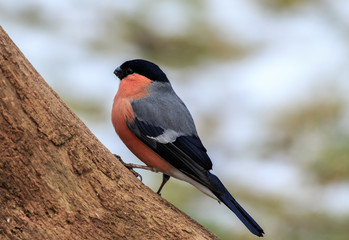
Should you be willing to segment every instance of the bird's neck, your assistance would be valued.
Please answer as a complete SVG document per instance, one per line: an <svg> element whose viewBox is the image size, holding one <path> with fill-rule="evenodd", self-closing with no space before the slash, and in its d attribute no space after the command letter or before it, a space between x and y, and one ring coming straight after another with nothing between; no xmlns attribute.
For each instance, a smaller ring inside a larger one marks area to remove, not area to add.
<svg viewBox="0 0 349 240"><path fill-rule="evenodd" d="M149 87L152 83L153 81L143 76L136 74L132 74L123 79L120 83L118 92L117 93L116 98L125 99L129 100L130 101L146 97L149 93L148 92Z"/></svg>

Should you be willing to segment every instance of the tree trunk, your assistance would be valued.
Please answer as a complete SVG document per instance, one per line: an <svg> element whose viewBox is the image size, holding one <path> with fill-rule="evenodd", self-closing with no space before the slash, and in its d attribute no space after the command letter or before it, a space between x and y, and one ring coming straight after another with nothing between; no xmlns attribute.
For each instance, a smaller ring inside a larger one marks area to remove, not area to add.
<svg viewBox="0 0 349 240"><path fill-rule="evenodd" d="M213 234L181 212L144 185L119 162L97 139L47 84L23 55L0 26L0 28L0 154L0 239L218 239Z"/></svg>

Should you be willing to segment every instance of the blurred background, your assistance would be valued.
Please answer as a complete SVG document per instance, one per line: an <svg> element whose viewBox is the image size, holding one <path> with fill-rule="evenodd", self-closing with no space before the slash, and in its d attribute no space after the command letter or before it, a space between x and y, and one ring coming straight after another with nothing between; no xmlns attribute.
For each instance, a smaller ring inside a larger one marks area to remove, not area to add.
<svg viewBox="0 0 349 240"><path fill-rule="evenodd" d="M265 230L265 239L348 239L349 232L349 3L344 0L267 0L221 1L197 0L190 1L174 0L94 1L90 0L52 1L37 0L27 1L0 1L0 21L2 26L42 76L76 113L110 151L119 154L127 162L140 163L116 136L110 120L112 101L120 82L113 74L113 70L126 60L136 58L148 59L160 65L169 78L176 92L184 101L192 113L202 140L214 162L214 170L234 196ZM223 239L255 239L233 214L224 206L207 197L188 184L173 180L162 191L162 196ZM156 191L161 181L161 175L140 170L145 184Z"/></svg>

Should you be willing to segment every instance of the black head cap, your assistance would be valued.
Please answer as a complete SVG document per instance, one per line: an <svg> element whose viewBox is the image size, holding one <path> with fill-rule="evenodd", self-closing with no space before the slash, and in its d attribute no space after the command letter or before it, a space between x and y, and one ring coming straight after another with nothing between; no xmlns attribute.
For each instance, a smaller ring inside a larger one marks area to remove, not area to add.
<svg viewBox="0 0 349 240"><path fill-rule="evenodd" d="M130 60L125 62L114 71L114 74L121 80L127 76L131 74L136 73L146 77L153 81L164 82L169 82L166 75L165 74L157 65L151 62L144 60L140 59L136 59L134 60Z"/></svg>

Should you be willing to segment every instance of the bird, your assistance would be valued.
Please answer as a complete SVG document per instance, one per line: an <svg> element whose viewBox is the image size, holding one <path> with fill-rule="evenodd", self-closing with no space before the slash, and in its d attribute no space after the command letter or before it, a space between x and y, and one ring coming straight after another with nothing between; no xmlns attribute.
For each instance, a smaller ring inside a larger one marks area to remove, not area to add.
<svg viewBox="0 0 349 240"><path fill-rule="evenodd" d="M257 223L240 205L228 191L212 170L212 162L198 135L192 116L183 101L178 97L166 75L156 63L141 59L133 59L125 62L115 69L114 74L121 80L113 102L112 111L112 123L117 134L131 152L149 167L163 173L163 179L158 192L160 194L161 189L171 177L188 182L210 197L225 204L242 222L248 228L250 232L260 237L265 233Z"/></svg>

